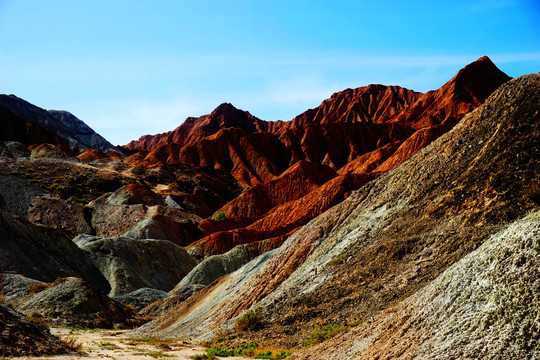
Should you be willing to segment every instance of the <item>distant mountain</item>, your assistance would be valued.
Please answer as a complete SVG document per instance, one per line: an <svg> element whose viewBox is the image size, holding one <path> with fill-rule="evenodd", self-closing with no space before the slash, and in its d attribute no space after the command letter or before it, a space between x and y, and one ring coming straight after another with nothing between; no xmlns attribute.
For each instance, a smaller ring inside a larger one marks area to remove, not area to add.
<svg viewBox="0 0 540 360"><path fill-rule="evenodd" d="M233 176L245 190L244 194L218 210L228 215L226 220L207 219L200 225L207 237L189 245L191 255L201 258L224 252L239 244L252 243L255 248L268 249L268 242L277 247L290 234L313 218L344 199L353 191L400 164L416 152L449 130L467 113L481 104L487 96L510 78L502 72L485 56L462 69L450 80L439 89L423 94L396 86L373 85L341 91L324 101L317 108L308 110L288 122L266 122L228 104L221 104L212 114L190 119L170 133L142 138L139 142L129 143L133 150L139 146L150 151L142 151L128 158L127 162L133 165L155 166L169 164L184 164L192 167L203 166L225 171ZM317 177L321 171L326 174L326 182L306 183L304 178ZM298 162L307 162L297 167Z"/></svg>
<svg viewBox="0 0 540 360"><path fill-rule="evenodd" d="M120 149L111 144L82 121L67 111L45 110L13 95L0 95L0 112L3 123L2 140L18 141L26 145L34 145L49 142L65 147L67 142L70 150L77 154L87 149L94 149L106 153L112 151L122 153Z"/></svg>
<svg viewBox="0 0 540 360"><path fill-rule="evenodd" d="M208 136L212 135L225 128L239 128L249 133L267 131L269 123L255 117L248 112L240 110L228 103L223 103L216 108L211 114L202 116L197 118L193 117L189 117L178 127L172 131L155 135L146 135L125 145L126 149L137 151L149 151L162 145L175 144L182 146L191 144Z"/></svg>

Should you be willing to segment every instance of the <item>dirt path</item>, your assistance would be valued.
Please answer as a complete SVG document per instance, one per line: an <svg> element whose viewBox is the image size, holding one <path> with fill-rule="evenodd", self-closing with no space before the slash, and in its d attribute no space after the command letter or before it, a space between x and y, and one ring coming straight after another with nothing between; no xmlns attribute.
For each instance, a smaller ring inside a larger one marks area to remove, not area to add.
<svg viewBox="0 0 540 360"><path fill-rule="evenodd" d="M65 360L78 359L90 360L99 359L116 359L151 360L155 359L170 360L191 360L193 355L205 353L203 348L187 341L181 340L162 340L147 338L138 339L129 336L123 331L110 331L106 330L96 331L72 331L68 329L56 329L52 328L50 332L65 341L74 343L80 347L80 354L59 356L11 358L15 359ZM229 360L240 360L249 358L235 357L228 357Z"/></svg>

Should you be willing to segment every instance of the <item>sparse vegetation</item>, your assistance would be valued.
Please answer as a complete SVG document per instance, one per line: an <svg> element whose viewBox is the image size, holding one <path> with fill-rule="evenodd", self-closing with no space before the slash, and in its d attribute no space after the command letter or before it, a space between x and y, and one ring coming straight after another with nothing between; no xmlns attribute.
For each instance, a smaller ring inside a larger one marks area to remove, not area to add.
<svg viewBox="0 0 540 360"><path fill-rule="evenodd" d="M219 221L227 219L228 217L227 213L223 210L222 210L217 213L216 214L214 217L215 220Z"/></svg>
<svg viewBox="0 0 540 360"><path fill-rule="evenodd" d="M78 342L76 338L73 336L69 336L61 340L65 343L65 344L76 351L76 352L81 353L83 352L83 348L82 344Z"/></svg>
<svg viewBox="0 0 540 360"><path fill-rule="evenodd" d="M524 196L534 202L535 204L540 205L540 180L533 178L530 183L528 187L524 190Z"/></svg>
<svg viewBox="0 0 540 360"><path fill-rule="evenodd" d="M257 351L259 344L255 342L244 343L234 347L230 347L223 343L214 343L212 346L205 349L206 354L199 354L192 357L194 359L215 359L217 356L222 357L239 356L248 357L252 357L256 359L283 359L291 355L290 350L284 350L262 349L261 351Z"/></svg>
<svg viewBox="0 0 540 360"><path fill-rule="evenodd" d="M236 329L238 333L246 332L249 331L249 332L257 330L264 326L264 317L261 311L256 309L257 310L246 312L241 318L237 320L236 325Z"/></svg>
<svg viewBox="0 0 540 360"><path fill-rule="evenodd" d="M347 255L343 254L341 254L329 261L329 265L333 265L332 266L341 264L345 262L347 257Z"/></svg>
<svg viewBox="0 0 540 360"><path fill-rule="evenodd" d="M130 342L130 344L138 344L143 343L155 346L156 347L165 350L170 350L172 345L177 340L171 339L162 339L150 337L146 338L129 338Z"/></svg>
<svg viewBox="0 0 540 360"><path fill-rule="evenodd" d="M310 347L317 344L321 343L335 336L341 332L347 329L347 327L342 327L333 323L332 325L328 325L320 326L315 329L311 332L309 336L304 342L304 347Z"/></svg>
<svg viewBox="0 0 540 360"><path fill-rule="evenodd" d="M407 298L415 292L412 289L408 291L400 296L398 300L400 302L405 299Z"/></svg>
<svg viewBox="0 0 540 360"><path fill-rule="evenodd" d="M116 344L109 342L100 342L100 345L102 349L109 350L114 350L119 348Z"/></svg>
<svg viewBox="0 0 540 360"><path fill-rule="evenodd" d="M50 327L50 325L46 319L45 320L44 316L36 312L35 312L30 315L27 316L27 319L32 322L37 326L44 331L48 332Z"/></svg>

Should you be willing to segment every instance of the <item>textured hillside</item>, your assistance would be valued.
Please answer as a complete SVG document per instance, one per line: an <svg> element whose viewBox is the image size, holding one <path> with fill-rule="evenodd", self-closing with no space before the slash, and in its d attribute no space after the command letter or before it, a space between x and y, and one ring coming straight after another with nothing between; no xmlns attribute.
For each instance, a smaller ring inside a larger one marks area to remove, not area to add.
<svg viewBox="0 0 540 360"><path fill-rule="evenodd" d="M250 185L242 195L218 210L227 215L227 219L220 221L208 219L201 223L201 228L208 236L190 246L192 254L202 257L230 250L234 245L257 242L290 234L311 219L344 199L354 190L399 164L448 130L470 110L478 106L490 92L509 79L488 58L484 57L463 69L440 89L423 95L400 88L375 85L336 93L317 108L310 110L289 122L277 125L280 133L248 134L239 129L223 130L194 145L179 149L178 161L196 165L214 166L229 172L244 186ZM311 188L305 181L303 175L285 176L298 171L297 165L302 162L329 166L341 176L329 178L326 183ZM300 189L293 198L289 194L289 189ZM279 176L280 169L290 167ZM153 152L161 151L162 147Z"/></svg>
<svg viewBox="0 0 540 360"><path fill-rule="evenodd" d="M220 324L226 329L234 328L234 318L254 306L263 311L267 326L254 334L241 335L249 340L260 339L284 346L298 346L317 325L356 326L360 334L369 320L419 290L419 295L408 299L411 303L425 294L432 294L431 286L444 290L448 283L447 276L433 282L453 264L463 270L472 266L457 263L489 239L505 239L505 233L494 235L539 206L535 184L540 166L540 129L537 119L540 101L540 75L529 75L508 82L495 92L485 104L468 115L452 130L393 170L364 186L341 203L310 222L288 239L272 256L258 258L236 272L217 281L161 317L138 330L139 334L167 336L210 336ZM538 216L534 216L512 226L524 227L512 241L524 241L523 248L510 246L490 256L499 261L503 252L513 259L523 258L524 270L536 267L528 259L534 258ZM533 272L521 273L516 263L516 273L502 275L495 269L484 268L480 259L478 272L511 278L525 284L536 278ZM492 336L497 341L519 337L521 325L504 331L476 333L484 343ZM538 332L529 327L529 340L515 344L515 354L532 354L531 344L538 339ZM453 351L473 355L483 353L468 349L459 339L467 335L467 324L461 335L457 334L446 344L453 344ZM378 354L377 344L369 336L354 338L355 347L367 346L366 354ZM507 310L506 317L514 324L521 318L522 310L499 303L496 308ZM521 303L529 303L533 292L509 290L501 292L512 295ZM349 358L347 348L338 345L327 350L335 358ZM439 341L428 332L418 338L413 346L429 348L428 340ZM318 348L312 348L301 357L319 358ZM529 319L538 319L538 308L533 301ZM441 306L438 311L450 320L450 307ZM480 312L473 305L459 311ZM418 323L413 328L423 329L425 323ZM486 249L498 246L486 242ZM487 294L486 302L497 298ZM399 336L391 331L383 336ZM458 277L454 283L468 280ZM531 254L522 258L520 251ZM503 265L498 265L497 269L509 269ZM408 358L404 352L396 355ZM355 319L363 321L359 327ZM419 316L419 321L430 321Z"/></svg>

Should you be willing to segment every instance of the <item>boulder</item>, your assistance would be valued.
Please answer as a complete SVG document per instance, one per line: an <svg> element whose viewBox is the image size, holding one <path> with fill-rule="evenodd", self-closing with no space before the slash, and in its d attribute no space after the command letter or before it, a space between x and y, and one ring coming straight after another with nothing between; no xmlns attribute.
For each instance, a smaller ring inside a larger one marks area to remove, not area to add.
<svg viewBox="0 0 540 360"><path fill-rule="evenodd" d="M141 288L147 287L164 291L169 291L187 274L191 271L196 264L192 257L181 247L167 240L137 240L123 237L109 238L102 238L85 235L80 235L73 240L87 255L100 270L109 282L111 287L110 296L117 296L126 294Z"/></svg>
<svg viewBox="0 0 540 360"><path fill-rule="evenodd" d="M139 325L144 321L137 317L133 310L115 301L87 282L79 278L69 277L55 280L43 289L27 296L16 305L16 309L25 315L39 314L50 324L56 327L101 328L132 328Z"/></svg>

